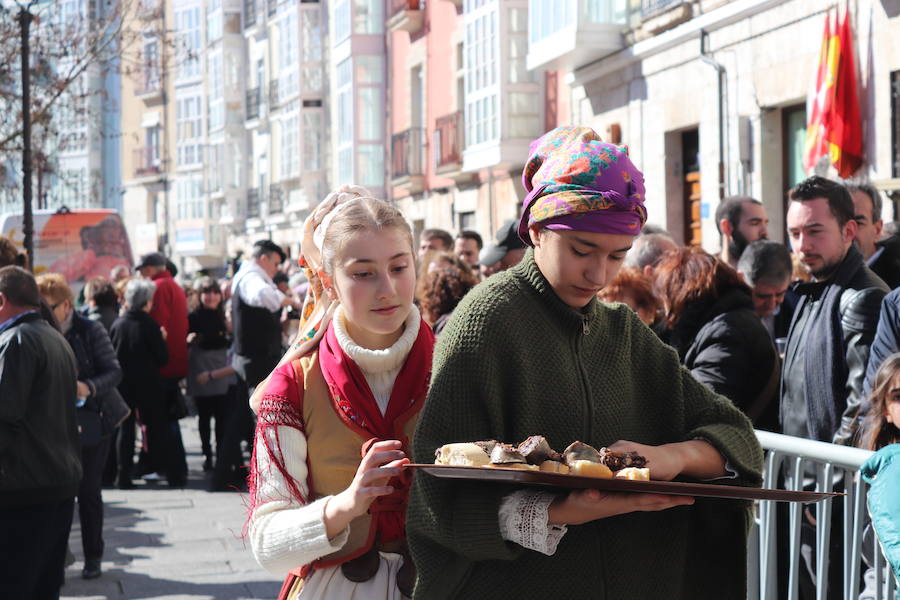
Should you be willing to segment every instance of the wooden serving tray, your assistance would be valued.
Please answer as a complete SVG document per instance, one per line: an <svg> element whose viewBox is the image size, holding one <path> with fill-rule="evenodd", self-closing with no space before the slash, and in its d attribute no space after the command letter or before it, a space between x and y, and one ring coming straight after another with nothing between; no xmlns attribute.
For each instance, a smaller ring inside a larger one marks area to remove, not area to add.
<svg viewBox="0 0 900 600"><path fill-rule="evenodd" d="M486 467L422 464L406 464L405 468L422 471L438 478L473 480L483 482L510 483L566 489L587 489L592 488L607 491L652 493L687 496L736 499L769 500L785 502L812 502L841 496L845 494L771 489L702 483L694 483L667 481L639 481L620 479L607 479L503 467Z"/></svg>

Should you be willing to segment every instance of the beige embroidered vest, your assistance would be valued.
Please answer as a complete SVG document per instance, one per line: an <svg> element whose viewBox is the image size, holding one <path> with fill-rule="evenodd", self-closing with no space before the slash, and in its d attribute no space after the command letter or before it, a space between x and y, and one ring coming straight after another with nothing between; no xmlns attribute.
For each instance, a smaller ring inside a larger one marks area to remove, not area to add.
<svg viewBox="0 0 900 600"><path fill-rule="evenodd" d="M315 353L292 362L296 380L300 388L302 415L307 443L308 483L311 501L321 497L336 494L346 489L353 480L361 460L361 446L373 436L356 425L341 413L333 399ZM372 515L368 513L351 521L348 541L341 549L291 573L302 576L308 575L310 568L323 568L341 564L362 555L370 549L375 541L376 532ZM402 442L402 448L409 456L418 415L422 405L421 400L395 422L394 437ZM397 549L384 547L385 552Z"/></svg>

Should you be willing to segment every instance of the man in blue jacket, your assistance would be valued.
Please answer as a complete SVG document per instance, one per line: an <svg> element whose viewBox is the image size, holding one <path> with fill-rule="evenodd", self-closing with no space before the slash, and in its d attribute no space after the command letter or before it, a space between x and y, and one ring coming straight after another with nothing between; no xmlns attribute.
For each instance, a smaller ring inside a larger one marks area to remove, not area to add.
<svg viewBox="0 0 900 600"><path fill-rule="evenodd" d="M68 537L73 515L74 500L82 474L75 410L77 369L73 353L63 336L39 315L40 297L33 275L18 267L10 266L0 269L0 424L0 583L0 598L45 599L59 597Z"/></svg>

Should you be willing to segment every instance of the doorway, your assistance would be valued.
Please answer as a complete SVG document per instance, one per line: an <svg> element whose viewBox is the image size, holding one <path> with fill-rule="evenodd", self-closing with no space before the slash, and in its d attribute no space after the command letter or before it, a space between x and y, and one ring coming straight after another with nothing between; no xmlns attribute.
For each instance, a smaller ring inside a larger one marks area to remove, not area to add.
<svg viewBox="0 0 900 600"><path fill-rule="evenodd" d="M695 128L683 131L681 137L682 162L683 166L682 179L683 184L682 189L684 240L685 245L699 248L702 244L702 210L701 179L699 155L699 130Z"/></svg>

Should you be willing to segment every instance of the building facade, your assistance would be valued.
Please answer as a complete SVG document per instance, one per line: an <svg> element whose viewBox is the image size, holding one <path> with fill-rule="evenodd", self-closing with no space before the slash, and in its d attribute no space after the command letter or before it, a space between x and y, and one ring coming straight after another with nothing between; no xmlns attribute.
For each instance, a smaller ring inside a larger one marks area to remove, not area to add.
<svg viewBox="0 0 900 600"><path fill-rule="evenodd" d="M387 78L385 62L386 45L385 32L385 2L381 0L330 0L329 5L329 87L332 125L330 133L331 148L330 179L334 186L353 183L364 186L378 197L384 197L387 189L385 178L386 136L385 122Z"/></svg>
<svg viewBox="0 0 900 600"><path fill-rule="evenodd" d="M567 94L559 94L563 86L555 71L546 72L529 69L527 63L529 21L528 2L519 0L473 0L423 3L397 0L390 5L388 44L391 69L388 89L391 144L390 179L393 197L413 224L415 234L427 227L440 227L453 232L473 228L489 241L503 222L517 215L525 192L520 179L530 142L546 130L568 120Z"/></svg>
<svg viewBox="0 0 900 600"><path fill-rule="evenodd" d="M742 193L761 199L769 210L771 238L783 239L786 190L806 176L802 164L807 95L817 63L828 6L806 0L333 0L183 0L145 0L143 53L148 64L122 84L122 159L126 181L126 215L137 252L157 247L185 257L185 267L210 266L268 236L297 256L304 216L335 186L355 182L397 202L418 232L425 228L476 229L488 240L505 220L517 216L524 191L520 178L530 141L559 124L591 125L605 140L628 145L632 159L645 173L650 221L668 229L678 241L716 251L720 245L713 216L722 196ZM892 44L899 16L879 0L850 0L864 122L866 164L860 174L890 192L900 187L900 136L894 135L900 112L900 55ZM155 46L150 17L174 37Z"/></svg>
<svg viewBox="0 0 900 600"><path fill-rule="evenodd" d="M158 250L171 252L174 235L174 172L176 161L176 122L174 84L175 51L171 32L175 26L172 0L141 0L136 11L124 26L139 34L134 51L134 64L123 75L121 82L121 158L123 170L123 217L135 256Z"/></svg>
<svg viewBox="0 0 900 600"><path fill-rule="evenodd" d="M91 0L43 0L29 5L29 10L35 17L31 25L32 52L31 77L31 93L42 105L57 94L56 83L70 79L70 73L78 73L41 118L32 124L33 209L56 210L60 208L121 208L122 182L119 143L120 76L121 62L115 55L118 39L95 40L99 34L111 33L116 9L112 4ZM0 212L22 212L22 175L21 154L17 152L5 158L0 165ZM20 69L16 63L14 81L10 82L10 98L18 98L21 92ZM17 119L0 126L0 138L22 125ZM13 19L19 10L19 4L3 1L0 5ZM55 40L61 37L69 38L71 46L65 53L58 50ZM103 44L108 44L108 52L95 50ZM18 45L18 37L3 42ZM18 115L22 106L10 106ZM96 54L97 60L86 60Z"/></svg>
<svg viewBox="0 0 900 600"><path fill-rule="evenodd" d="M126 220L136 253L159 250L170 256L185 273L202 269L218 274L224 272L229 258L250 248L257 239L271 238L297 256L303 219L326 192L328 155L325 50L325 4L314 0L190 0L174 3L169 0L142 0L144 8L131 26L144 32L140 66L123 86L123 160L129 161L126 185Z"/></svg>
<svg viewBox="0 0 900 600"><path fill-rule="evenodd" d="M234 214L225 216L233 234L229 250L233 252L250 247L256 239L270 238L284 247L294 257L298 255L303 220L327 191L326 161L328 156L325 51L327 6L321 1L277 1L245 0L244 5L244 33L247 68L245 99L246 187L244 203Z"/></svg>
<svg viewBox="0 0 900 600"><path fill-rule="evenodd" d="M770 217L769 238L785 241L786 192L807 175L802 166L806 123L806 101L818 62L826 14L836 15L835 6L806 0L646 0L623 8L624 28L619 46L610 44L597 54L582 56L575 49L566 56L574 121L594 127L599 132L629 145L632 157L645 174L650 221L666 227L678 241L716 251L720 244L714 214L721 197L742 193L762 200ZM871 180L887 191L896 189L898 142L893 132L898 119L897 86L900 55L892 41L900 30L897 13L875 0L856 0L848 3L854 35L863 123L866 163L856 177ZM542 60L551 65L551 52L533 43L534 67ZM884 219L891 219L894 212L888 209ZM531 0L533 10L541 0Z"/></svg>

